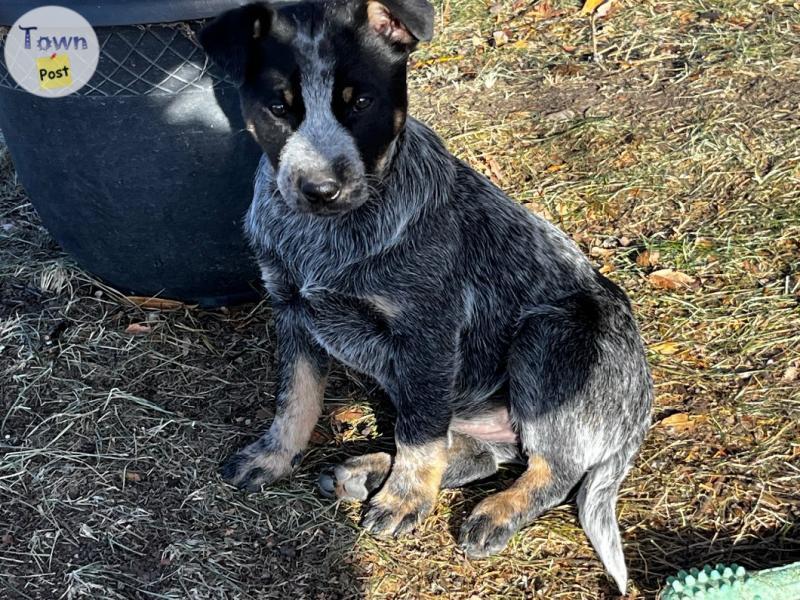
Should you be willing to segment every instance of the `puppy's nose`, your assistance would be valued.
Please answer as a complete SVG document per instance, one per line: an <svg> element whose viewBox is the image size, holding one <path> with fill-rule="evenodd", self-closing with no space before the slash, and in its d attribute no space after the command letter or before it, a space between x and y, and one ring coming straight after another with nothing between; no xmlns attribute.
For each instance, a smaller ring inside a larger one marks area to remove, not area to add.
<svg viewBox="0 0 800 600"><path fill-rule="evenodd" d="M311 204L322 204L329 203L336 200L339 196L341 192L341 185L336 181L332 179L324 179L326 180L316 181L309 180L302 183L301 188L302 193Z"/></svg>

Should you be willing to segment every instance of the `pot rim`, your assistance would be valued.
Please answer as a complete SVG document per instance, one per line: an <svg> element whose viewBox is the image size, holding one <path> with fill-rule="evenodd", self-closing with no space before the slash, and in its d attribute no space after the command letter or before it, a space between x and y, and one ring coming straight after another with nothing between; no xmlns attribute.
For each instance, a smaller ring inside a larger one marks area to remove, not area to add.
<svg viewBox="0 0 800 600"><path fill-rule="evenodd" d="M69 0L1 0L0 5L0 26L11 26L21 16L32 9L43 6L56 5L71 9L79 13L93 26L117 26L188 21L214 17L226 10L246 4L249 0Z"/></svg>

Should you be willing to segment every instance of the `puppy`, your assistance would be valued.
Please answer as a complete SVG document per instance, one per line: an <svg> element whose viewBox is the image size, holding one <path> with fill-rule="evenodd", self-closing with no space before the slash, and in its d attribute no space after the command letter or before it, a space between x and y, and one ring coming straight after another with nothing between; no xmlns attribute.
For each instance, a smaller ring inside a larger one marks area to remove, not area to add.
<svg viewBox="0 0 800 600"><path fill-rule="evenodd" d="M289 475L299 464L322 409L326 375L332 358L379 381L396 407L396 456L379 453L348 460L320 478L321 490L342 499L367 500L362 526L377 535L407 533L433 509L440 488L457 487L492 475L502 463L522 462L527 468L513 485L481 502L462 526L459 543L471 558L501 552L515 532L564 499L575 486L581 523L605 566L624 593L627 577L615 511L618 489L648 429L652 384L640 336L626 294L596 271L572 241L552 225L525 210L452 154L429 128L408 116L407 59L417 43L432 38L434 13L427 0L330 0L277 5L251 4L220 15L199 37L209 56L239 85L244 121L265 152L256 175L254 199L246 218L246 230L271 298L279 343L276 417L267 432L225 462L222 476L235 486L252 491Z"/></svg>

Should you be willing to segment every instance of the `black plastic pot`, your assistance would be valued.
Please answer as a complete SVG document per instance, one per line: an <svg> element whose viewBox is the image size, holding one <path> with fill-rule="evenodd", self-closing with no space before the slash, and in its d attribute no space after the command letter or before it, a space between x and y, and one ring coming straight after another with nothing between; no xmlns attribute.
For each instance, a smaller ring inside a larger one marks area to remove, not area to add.
<svg viewBox="0 0 800 600"><path fill-rule="evenodd" d="M234 0L199 1L119 0L112 2L62 0L59 4L78 11L94 26L102 49L97 71L88 84L74 95L53 99L39 98L20 89L0 63L0 125L21 182L51 235L86 269L125 294L156 295L211 306L239 303L256 297L258 275L241 233L241 221L252 196L252 179L261 152L241 124L236 88L212 67L193 37L204 19L241 3ZM0 5L0 24L9 25L26 11L49 2L3 1Z"/></svg>

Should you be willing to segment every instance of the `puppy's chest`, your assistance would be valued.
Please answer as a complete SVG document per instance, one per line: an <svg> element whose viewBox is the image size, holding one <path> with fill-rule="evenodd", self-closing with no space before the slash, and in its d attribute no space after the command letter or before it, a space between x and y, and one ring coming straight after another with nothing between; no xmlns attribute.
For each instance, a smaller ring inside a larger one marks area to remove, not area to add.
<svg viewBox="0 0 800 600"><path fill-rule="evenodd" d="M397 290L378 274L382 269L372 265L372 259L364 258L353 263L323 252L315 252L308 247L293 247L290 251L279 252L280 248L274 248L261 263L264 285L272 296L292 296L304 310L305 323L311 328L332 338L340 332L344 335L352 335L352 331L344 331L350 326L367 325L373 327L388 327L404 312L403 299ZM370 331L369 326L362 331Z"/></svg>
<svg viewBox="0 0 800 600"><path fill-rule="evenodd" d="M386 294L370 293L366 290L344 289L320 267L304 271L286 264L282 274L264 268L265 284L273 298L282 297L291 298L291 310L298 325L310 334L313 339L333 357L354 369L366 373L383 382L387 381L385 366L389 361L385 355L387 334L391 333L404 309L396 298Z"/></svg>

